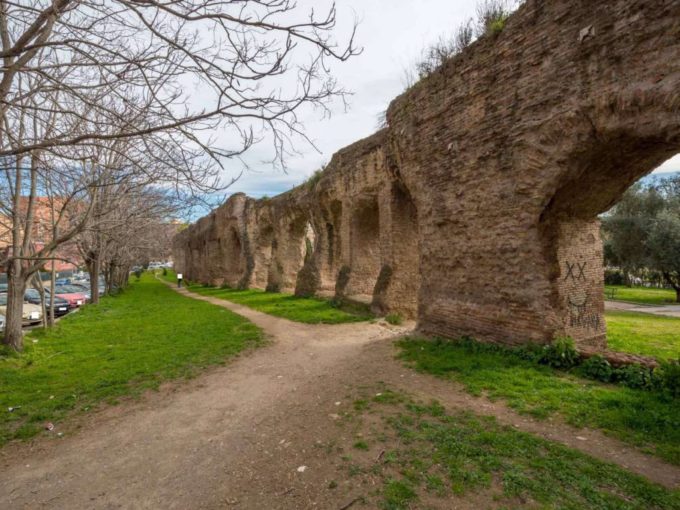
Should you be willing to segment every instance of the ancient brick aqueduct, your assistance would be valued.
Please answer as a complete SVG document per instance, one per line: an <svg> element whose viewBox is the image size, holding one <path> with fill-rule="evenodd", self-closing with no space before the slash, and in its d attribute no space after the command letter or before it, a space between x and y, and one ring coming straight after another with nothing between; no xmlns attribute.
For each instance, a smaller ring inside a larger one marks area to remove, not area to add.
<svg viewBox="0 0 680 510"><path fill-rule="evenodd" d="M370 301L377 313L397 312L415 318L422 333L452 337L468 335L481 340L511 343L548 341L569 334L583 347L605 347L602 247L597 216L608 209L632 183L680 151L680 0L528 0L509 20L501 34L483 37L438 71L394 100L387 111L387 128L336 153L320 178L271 199L257 200L239 194L174 238L175 266L192 281Z"/></svg>

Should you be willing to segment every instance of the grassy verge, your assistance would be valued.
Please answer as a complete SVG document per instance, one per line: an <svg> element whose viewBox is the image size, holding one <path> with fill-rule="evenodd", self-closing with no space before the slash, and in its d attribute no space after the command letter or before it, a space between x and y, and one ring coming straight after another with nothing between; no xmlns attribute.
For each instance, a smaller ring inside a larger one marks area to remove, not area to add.
<svg viewBox="0 0 680 510"><path fill-rule="evenodd" d="M670 289L665 289L641 287L629 287L621 285L606 285L606 298L609 299L608 293L613 291L615 292L613 300L621 301L625 301L643 304L660 305L672 304L676 302L676 298L675 291Z"/></svg>
<svg viewBox="0 0 680 510"><path fill-rule="evenodd" d="M660 359L680 359L680 318L668 317L641 313L610 311L606 313L608 346L613 350L656 357Z"/></svg>
<svg viewBox="0 0 680 510"><path fill-rule="evenodd" d="M319 298L303 298L281 293L268 292L252 289L248 290L208 287L198 284L189 284L185 286L190 291L205 296L209 296L234 302L271 315L302 323L313 324L338 324L364 321L371 318L371 313L358 307L346 308L334 305L331 301ZM176 283L176 276L174 272L168 271L164 278L168 281Z"/></svg>
<svg viewBox="0 0 680 510"><path fill-rule="evenodd" d="M355 487L362 487L366 492L363 503L389 510L416 508L521 508L581 509L680 509L680 492L664 489L617 466L600 461L563 446L499 424L491 417L480 417L470 413L447 414L442 406L436 402L425 404L416 402L404 395L381 388L378 393L363 395L353 403L356 412L346 413L338 423L339 427L346 428L345 435L353 434L353 446L336 449L343 454L339 463Z"/></svg>
<svg viewBox="0 0 680 510"><path fill-rule="evenodd" d="M680 466L680 406L677 401L665 395L614 385L607 385L584 379L499 352L476 350L470 344L409 338L398 342L402 359L413 364L418 370L460 382L474 395L485 395L492 399L503 399L515 410L543 420L557 413L574 426L596 428Z"/></svg>
<svg viewBox="0 0 680 510"><path fill-rule="evenodd" d="M67 317L49 331L36 330L25 338L26 350L23 354L0 358L0 445L11 439L32 437L43 428L46 421L59 422L76 411L86 411L103 402L114 403L119 397L134 396L167 380L193 376L207 366L224 363L228 358L248 347L258 344L262 338L260 330L250 322L222 308L181 296L148 274L119 296L104 298L99 305L85 307L77 313ZM9 407L17 408L14 412L8 412Z"/></svg>

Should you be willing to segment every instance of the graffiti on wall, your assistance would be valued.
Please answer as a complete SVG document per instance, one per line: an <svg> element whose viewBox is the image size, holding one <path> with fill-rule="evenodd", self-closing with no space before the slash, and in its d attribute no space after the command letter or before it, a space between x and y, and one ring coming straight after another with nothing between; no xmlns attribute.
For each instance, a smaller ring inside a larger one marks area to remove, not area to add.
<svg viewBox="0 0 680 510"><path fill-rule="evenodd" d="M594 306L594 304L583 285L588 281L585 272L587 263L565 261L565 272L564 281L567 282L567 301L569 312L569 326L573 328L582 328L590 330L599 330L601 326L601 316L598 310Z"/></svg>
<svg viewBox="0 0 680 510"><path fill-rule="evenodd" d="M586 262L580 263L579 262L571 263L567 261L566 263L567 269L565 280L571 279L573 281L583 280L584 282L586 279L585 274Z"/></svg>

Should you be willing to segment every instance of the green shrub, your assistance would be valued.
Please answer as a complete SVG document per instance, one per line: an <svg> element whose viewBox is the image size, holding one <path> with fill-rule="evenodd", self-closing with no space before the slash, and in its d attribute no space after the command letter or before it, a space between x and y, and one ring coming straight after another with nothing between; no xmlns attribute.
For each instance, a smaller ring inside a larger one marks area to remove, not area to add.
<svg viewBox="0 0 680 510"><path fill-rule="evenodd" d="M529 344L518 347L513 350L514 354L518 357L524 360L529 361L533 363L539 363L543 357L544 351L544 346L537 344L533 343L529 343Z"/></svg>
<svg viewBox="0 0 680 510"><path fill-rule="evenodd" d="M586 377L603 382L610 382L612 379L613 370L610 363L600 355L596 355L583 362L579 369L579 373Z"/></svg>
<svg viewBox="0 0 680 510"><path fill-rule="evenodd" d="M164 267L162 271L162 275L165 276L167 276L168 273L167 268Z"/></svg>
<svg viewBox="0 0 680 510"><path fill-rule="evenodd" d="M680 359L663 363L656 369L655 369L653 374L654 382L654 386L660 390L665 392L676 398L680 396Z"/></svg>
<svg viewBox="0 0 680 510"><path fill-rule="evenodd" d="M488 28L490 34L495 36L501 33L505 27L507 19L508 18L504 17L495 20L491 22Z"/></svg>
<svg viewBox="0 0 680 510"><path fill-rule="evenodd" d="M401 325L403 321L403 319L401 315L397 313L391 313L386 316L385 319L389 324L394 325Z"/></svg>
<svg viewBox="0 0 680 510"><path fill-rule="evenodd" d="M639 364L632 364L616 368L613 372L612 377L614 381L634 389L652 389L654 380L652 370Z"/></svg>
<svg viewBox="0 0 680 510"><path fill-rule="evenodd" d="M606 269L604 274L605 284L608 285L626 285L626 278L624 274L621 270L617 269Z"/></svg>
<svg viewBox="0 0 680 510"><path fill-rule="evenodd" d="M314 189L322 177L325 169L325 165L321 168L313 172L313 174L308 177L304 184L310 189Z"/></svg>
<svg viewBox="0 0 680 510"><path fill-rule="evenodd" d="M540 363L548 365L555 368L564 369L569 369L577 365L579 360L579 355L572 339L568 337L554 339L553 343L544 347Z"/></svg>
<svg viewBox="0 0 680 510"><path fill-rule="evenodd" d="M511 12L511 10L506 0L484 0L477 5L477 28L476 32L479 37L488 36L495 36L502 32L505 27L506 22Z"/></svg>
<svg viewBox="0 0 680 510"><path fill-rule="evenodd" d="M140 280L143 273L143 270L141 269L136 269L134 273L136 277L137 282L138 281Z"/></svg>

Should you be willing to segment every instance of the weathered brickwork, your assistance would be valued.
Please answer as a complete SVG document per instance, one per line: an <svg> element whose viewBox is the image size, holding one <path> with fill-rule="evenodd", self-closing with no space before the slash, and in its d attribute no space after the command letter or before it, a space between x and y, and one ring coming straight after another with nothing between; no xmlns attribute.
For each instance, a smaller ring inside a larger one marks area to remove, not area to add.
<svg viewBox="0 0 680 510"><path fill-rule="evenodd" d="M558 336L572 335L583 348L603 349L606 345L603 312L602 248L596 216L609 208L632 183L680 151L680 3L676 0L528 0L509 20L501 34L485 37L392 102L387 114L388 128L337 153L319 181L265 201L235 195L223 206L176 237L175 257L178 267L192 280L370 301L378 313L397 312L417 318L421 332L450 337L468 335L482 340L508 343L547 342Z"/></svg>

